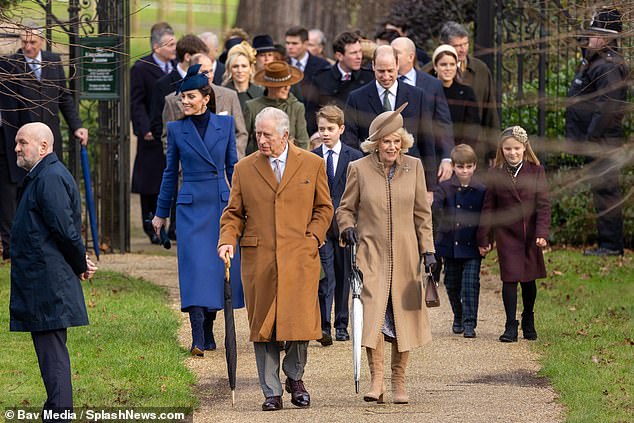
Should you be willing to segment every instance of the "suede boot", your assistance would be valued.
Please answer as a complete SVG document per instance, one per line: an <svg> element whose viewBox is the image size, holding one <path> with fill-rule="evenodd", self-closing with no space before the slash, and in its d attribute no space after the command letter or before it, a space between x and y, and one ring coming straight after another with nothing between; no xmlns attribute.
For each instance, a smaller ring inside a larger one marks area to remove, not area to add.
<svg viewBox="0 0 634 423"><path fill-rule="evenodd" d="M507 321L505 327L505 332L498 338L502 342L517 342L518 336L518 329L519 323L516 319L512 321Z"/></svg>
<svg viewBox="0 0 634 423"><path fill-rule="evenodd" d="M210 312L206 311L204 315L203 329L204 335L204 350L212 350L212 351L216 349L216 344L213 332L213 327L214 321L216 317L216 311Z"/></svg>
<svg viewBox="0 0 634 423"><path fill-rule="evenodd" d="M407 404L409 400L405 385L405 373L409 355L409 351L402 352L398 352L398 342L392 343L391 362L392 375L391 380L392 396L394 404Z"/></svg>
<svg viewBox="0 0 634 423"><path fill-rule="evenodd" d="M192 355L201 357L204 356L204 335L203 328L204 316L204 312L202 307L191 307L189 314L190 321L192 333L192 346L190 350Z"/></svg>
<svg viewBox="0 0 634 423"><path fill-rule="evenodd" d="M523 312L522 315L521 325L524 339L531 340L537 340L537 335L534 324L534 313Z"/></svg>
<svg viewBox="0 0 634 423"><path fill-rule="evenodd" d="M384 379L384 342L381 335L381 338L376 349L366 347L371 376L371 384L370 389L364 396L364 400L367 402L376 401L379 403L384 403L384 398L383 400L385 390Z"/></svg>

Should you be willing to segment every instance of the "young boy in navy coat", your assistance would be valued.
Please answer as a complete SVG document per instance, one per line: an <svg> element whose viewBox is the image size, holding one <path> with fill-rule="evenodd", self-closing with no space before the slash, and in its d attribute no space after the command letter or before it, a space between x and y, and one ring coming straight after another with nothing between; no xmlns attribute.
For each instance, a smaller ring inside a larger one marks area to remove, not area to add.
<svg viewBox="0 0 634 423"><path fill-rule="evenodd" d="M331 313L333 302L335 306L335 315L334 326L336 330L336 341L346 341L350 338L347 331L348 319L349 284L345 277L344 256L344 248L338 244L339 232L334 216L327 233L325 243L319 250L321 264L325 274L324 278L320 280L318 293L320 305L322 330L322 338L318 341L324 346L332 345L331 324ZM324 158L332 203L335 210L339 205L346 183L348 163L363 157L361 152L342 143L340 137L344 130L344 113L338 106L328 105L321 108L317 113L317 119L318 131L323 144L312 152Z"/></svg>
<svg viewBox="0 0 634 423"><path fill-rule="evenodd" d="M454 316L452 331L457 334L464 333L465 338L476 338L477 313L479 296L481 257L478 248L477 233L484 196L486 189L484 185L473 178L477 160L475 152L469 145L459 144L450 152L454 174L451 179L441 182L435 190L432 209L439 222L435 244L437 254L443 257L445 265L445 285Z"/></svg>

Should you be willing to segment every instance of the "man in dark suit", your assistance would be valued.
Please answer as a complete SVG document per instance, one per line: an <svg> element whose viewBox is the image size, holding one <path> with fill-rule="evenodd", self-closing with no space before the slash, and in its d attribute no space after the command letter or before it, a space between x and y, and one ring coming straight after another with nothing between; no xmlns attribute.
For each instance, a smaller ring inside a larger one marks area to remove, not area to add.
<svg viewBox="0 0 634 423"><path fill-rule="evenodd" d="M75 180L53 152L54 140L52 131L43 123L36 122L24 125L17 131L15 148L18 166L28 171L16 213L11 240L11 260L10 331L30 332L47 394L44 410L56 413L72 413L73 406L70 361L66 340L68 327L87 325L88 321L80 279L89 279L97 269L87 255L81 234L81 200Z"/></svg>
<svg viewBox="0 0 634 423"><path fill-rule="evenodd" d="M71 92L67 89L65 76L61 59L58 54L42 50L45 41L40 28L29 27L21 35L21 49L9 58L14 68L12 72L19 77L19 81L14 85L16 98L20 99L21 123L36 122L45 123L52 131L55 139L54 148L58 157L62 158L63 147L59 116L60 110L73 135L80 140L82 145L86 145L88 141L88 130L82 127L82 123Z"/></svg>
<svg viewBox="0 0 634 423"><path fill-rule="evenodd" d="M16 163L15 146L15 136L19 125L18 104L14 94L15 88L11 82L11 64L6 60L1 60L0 65L0 87L0 236L2 243L2 259L7 261L10 257L10 249L11 227L17 205L17 191L26 173L23 169L19 168Z"/></svg>
<svg viewBox="0 0 634 423"><path fill-rule="evenodd" d="M439 138L438 143L447 144L441 148L437 149L437 153L440 157L442 161L449 164L451 160L449 156L442 156L443 153L450 152L453 147L452 128L452 122L451 115L441 81L427 73L419 70L415 68L416 58L416 47L413 41L406 37L400 37L392 41L391 45L398 54L399 81L419 88L423 90L425 97L425 101L430 107L432 111L432 119L434 126L434 133Z"/></svg>
<svg viewBox="0 0 634 423"><path fill-rule="evenodd" d="M152 104L150 116L150 129L155 140L160 141L163 130L162 114L164 109L165 101L165 96L176 91L179 82L183 79L186 74L191 56L198 53L208 54L208 49L204 42L197 36L192 34L187 34L180 38L176 44L176 58L178 62L173 71L159 79L154 86L152 98Z"/></svg>
<svg viewBox="0 0 634 423"><path fill-rule="evenodd" d="M315 116L319 108L328 104L333 104L343 109L345 105L350 92L374 80L374 74L371 69L362 68L363 53L360 42L361 38L358 34L351 32L343 32L337 36L333 44L333 48L337 62L332 66L317 71L313 77L312 85L314 89L307 101L306 110L307 127L309 136L318 130Z"/></svg>
<svg viewBox="0 0 634 423"><path fill-rule="evenodd" d="M321 315L322 338L318 341L324 346L332 345L331 326L331 311L334 298L335 310L334 326L336 331L336 340L345 341L350 338L347 330L348 322L348 316L349 284L346 278L344 255L344 249L339 246L339 231L334 216L332 222L327 232L325 242L319 251L322 267L326 276L319 282L319 299ZM346 185L348 163L363 157L362 153L340 142L340 137L344 130L344 113L338 106L328 105L320 109L317 114L318 130L323 144L312 152L325 159L330 195L334 210L338 207Z"/></svg>
<svg viewBox="0 0 634 423"><path fill-rule="evenodd" d="M131 191L140 194L141 214L144 231L153 244L159 244L160 240L151 227L151 216L155 209L165 162L165 157L160 139L155 140L150 129L150 114L152 103L152 95L156 81L173 71L176 66L176 42L173 29L165 21L152 26L150 40L153 53L141 58L133 65L130 72L131 94L131 116L133 131L137 138L137 151L133 169Z"/></svg>
<svg viewBox="0 0 634 423"><path fill-rule="evenodd" d="M316 72L322 69L330 67L330 64L324 59L311 55L308 50L308 30L302 27L292 27L285 32L285 42L286 52L289 58L288 62L293 66L304 72L304 79L298 84L296 96L306 106L307 99L311 97L313 89L312 82L312 78ZM305 117L308 117L306 112Z"/></svg>
<svg viewBox="0 0 634 423"><path fill-rule="evenodd" d="M342 137L343 142L354 148L359 149L360 143L368 137L370 123L378 115L388 110L394 110L407 102L407 106L401 113L404 119L404 127L414 138L414 144L407 154L421 158L424 166L429 200L431 201L437 180L445 180L451 176L451 163L441 162L436 150L442 151L442 157L449 157L450 151L444 151L450 146L449 142L440 142L432 123L433 111L426 101L423 90L397 81L398 69L398 61L396 53L391 46L380 46L375 51L373 59L373 67L376 81L351 92L345 108L346 130Z"/></svg>
<svg viewBox="0 0 634 423"><path fill-rule="evenodd" d="M211 32L204 32L199 35L199 37L206 45L208 49L208 57L212 60L213 76L213 84L218 86L222 85L222 81L225 70L225 64L217 60L218 54L218 50L219 44L217 35Z"/></svg>

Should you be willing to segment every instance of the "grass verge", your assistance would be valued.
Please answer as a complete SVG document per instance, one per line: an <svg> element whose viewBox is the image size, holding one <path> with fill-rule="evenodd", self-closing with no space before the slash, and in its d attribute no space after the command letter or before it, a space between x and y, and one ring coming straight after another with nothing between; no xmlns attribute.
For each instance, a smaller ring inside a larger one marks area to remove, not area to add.
<svg viewBox="0 0 634 423"><path fill-rule="evenodd" d="M179 346L176 335L179 323L175 314L168 306L166 293L162 289L144 281L109 272L99 272L92 281L83 285L91 325L69 329L68 342L73 378L74 403L76 407L144 407L195 408L199 403L191 391L196 377L183 365L188 352ZM0 410L9 407L41 407L47 397L40 375L35 353L29 333L9 332L9 265L0 266L0 323L3 329L0 333L0 384L4 393L0 396Z"/></svg>
<svg viewBox="0 0 634 423"><path fill-rule="evenodd" d="M634 364L634 267L631 257L619 258L605 258L583 257L578 251L556 250L546 255L549 277L539 283L536 317L539 340L533 344L535 349L542 354L542 374L548 377L560 395L560 399L567 409L567 422L631 422L634 415L634 379L632 371Z"/></svg>

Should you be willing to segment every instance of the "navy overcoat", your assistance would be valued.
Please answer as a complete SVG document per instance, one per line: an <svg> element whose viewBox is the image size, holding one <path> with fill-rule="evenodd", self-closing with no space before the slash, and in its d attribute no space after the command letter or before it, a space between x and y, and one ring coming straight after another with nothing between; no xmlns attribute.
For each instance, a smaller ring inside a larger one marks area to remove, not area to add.
<svg viewBox="0 0 634 423"><path fill-rule="evenodd" d="M178 182L179 162L182 169L182 182L176 201L178 252L178 265L181 305L183 311L192 306L204 307L210 310L221 310L224 304L224 263L217 254L221 214L228 202L230 191L229 184L237 158L233 117L216 115L211 113L203 141L190 117L167 123L167 161L159 195L156 216L163 217L169 216L173 193ZM231 269L231 279L233 308L244 308L244 297L241 283L239 254L235 254Z"/></svg>
<svg viewBox="0 0 634 423"><path fill-rule="evenodd" d="M41 331L62 329L73 326L88 325L88 319L81 284L78 276L87 270L85 248L81 234L81 201L76 183L67 169L58 159L54 152L43 158L25 178L23 191L17 209L11 235L11 270L10 331Z"/></svg>
<svg viewBox="0 0 634 423"><path fill-rule="evenodd" d="M482 183L473 177L468 187L462 187L457 177L453 175L450 179L439 183L434 192L434 200L432 206L432 211L438 224L435 240L436 253L442 257L461 259L476 258L480 257L477 239L477 232L479 225L482 206L486 189Z"/></svg>

